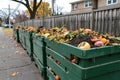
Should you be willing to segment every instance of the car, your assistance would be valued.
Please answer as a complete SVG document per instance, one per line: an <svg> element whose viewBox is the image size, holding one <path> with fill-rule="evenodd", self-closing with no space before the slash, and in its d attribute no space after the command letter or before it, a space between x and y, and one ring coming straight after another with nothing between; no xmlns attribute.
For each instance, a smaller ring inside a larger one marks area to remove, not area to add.
<svg viewBox="0 0 120 80"><path fill-rule="evenodd" d="M12 24L6 24L2 24L3 27L8 28L9 28L9 25L10 25L10 29L11 28L14 26Z"/></svg>

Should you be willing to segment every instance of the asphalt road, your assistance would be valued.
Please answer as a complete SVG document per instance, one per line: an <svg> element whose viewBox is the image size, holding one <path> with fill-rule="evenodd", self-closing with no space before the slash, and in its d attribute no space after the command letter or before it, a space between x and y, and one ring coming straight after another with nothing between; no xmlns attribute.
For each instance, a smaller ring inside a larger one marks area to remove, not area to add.
<svg viewBox="0 0 120 80"><path fill-rule="evenodd" d="M38 67L37 69L34 63L35 62L32 62L30 58L27 54L25 50L21 47L21 45L17 43L14 39L7 36L6 36L2 30L1 26L0 29L0 80L43 80L39 73Z"/></svg>

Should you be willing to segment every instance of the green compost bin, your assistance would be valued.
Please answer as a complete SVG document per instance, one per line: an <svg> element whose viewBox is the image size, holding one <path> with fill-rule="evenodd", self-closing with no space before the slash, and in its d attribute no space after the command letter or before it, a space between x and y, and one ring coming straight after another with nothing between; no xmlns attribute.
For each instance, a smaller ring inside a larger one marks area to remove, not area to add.
<svg viewBox="0 0 120 80"><path fill-rule="evenodd" d="M19 29L14 29L13 31L13 35L17 42L19 43L20 42L19 35Z"/></svg>
<svg viewBox="0 0 120 80"><path fill-rule="evenodd" d="M33 47L32 36L32 32L25 32L25 36L23 37L25 37L26 49L29 56L32 57L33 51Z"/></svg>
<svg viewBox="0 0 120 80"><path fill-rule="evenodd" d="M40 37L36 37L35 33L34 35L33 33L33 58L35 62L36 66L37 65L39 69L39 71L44 78L46 80L47 76L46 78L46 58L45 47L44 38Z"/></svg>
<svg viewBox="0 0 120 80"><path fill-rule="evenodd" d="M25 31L23 29L19 29L20 42L23 48L26 49L26 38Z"/></svg>
<svg viewBox="0 0 120 80"><path fill-rule="evenodd" d="M22 41L22 31L19 27L19 38L21 44Z"/></svg>
<svg viewBox="0 0 120 80"><path fill-rule="evenodd" d="M78 48L68 44L64 43L59 43L45 39L46 47L47 65L47 72L48 80L55 80L55 75L58 75L60 78L60 80L119 80L120 78L120 46L109 46L96 48L92 48L89 50L82 50ZM76 63L72 63L71 60L71 58L74 54L75 59L77 60ZM57 63L58 61L59 63L59 64Z"/></svg>

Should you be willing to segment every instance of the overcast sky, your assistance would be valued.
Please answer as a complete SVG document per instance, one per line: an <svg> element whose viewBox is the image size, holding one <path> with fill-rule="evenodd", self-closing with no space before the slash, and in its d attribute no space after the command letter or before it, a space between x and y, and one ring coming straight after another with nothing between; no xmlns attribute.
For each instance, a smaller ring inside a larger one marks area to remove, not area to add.
<svg viewBox="0 0 120 80"><path fill-rule="evenodd" d="M56 0L56 1L55 5L61 7L62 8L62 12L70 12L71 8L70 2L79 1L77 0ZM0 9L7 8L8 8L8 4L10 4L10 7L14 9L17 7L18 3L14 2L10 0L0 0ZM22 5L20 5L19 9L25 10L26 8ZM49 2L51 5L51 0L44 0L42 1Z"/></svg>
<svg viewBox="0 0 120 80"><path fill-rule="evenodd" d="M55 5L61 7L63 12L70 12L71 8L71 7L70 3L75 1L79 1L77 0L56 0L56 1ZM46 1L50 2L51 5L51 0L43 0Z"/></svg>

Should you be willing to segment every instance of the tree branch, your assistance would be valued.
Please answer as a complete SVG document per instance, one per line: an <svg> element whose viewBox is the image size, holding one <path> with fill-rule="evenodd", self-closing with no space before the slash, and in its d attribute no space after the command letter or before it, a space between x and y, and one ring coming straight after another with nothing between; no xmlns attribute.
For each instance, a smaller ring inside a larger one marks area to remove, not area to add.
<svg viewBox="0 0 120 80"><path fill-rule="evenodd" d="M39 7L42 1L43 0L40 0L40 1L36 7L37 9Z"/></svg>
<svg viewBox="0 0 120 80"><path fill-rule="evenodd" d="M30 7L29 1L28 0L24 0L26 1L26 7Z"/></svg>
<svg viewBox="0 0 120 80"><path fill-rule="evenodd" d="M11 0L19 3L20 3L26 6L26 4L24 2L16 0Z"/></svg>
<svg viewBox="0 0 120 80"><path fill-rule="evenodd" d="M25 0L26 2L26 6L30 13L32 12L32 9L30 7L29 0Z"/></svg>
<svg viewBox="0 0 120 80"><path fill-rule="evenodd" d="M24 0L27 2L25 4L23 1L15 0L11 0L19 3L20 3L27 7L27 8L31 13L32 11L30 7L29 2L28 0Z"/></svg>
<svg viewBox="0 0 120 80"><path fill-rule="evenodd" d="M24 7L25 5L28 10L30 14L30 18L32 19L35 18L35 15L38 8L41 4L42 2L42 0L39 1L37 5L37 0L33 0L33 7L31 7L30 2L32 0L23 0L25 1L21 0L12 0L12 1L20 3L24 5Z"/></svg>
<svg viewBox="0 0 120 80"><path fill-rule="evenodd" d="M36 6L37 2L38 1L34 0L33 7L33 11L37 10Z"/></svg>

